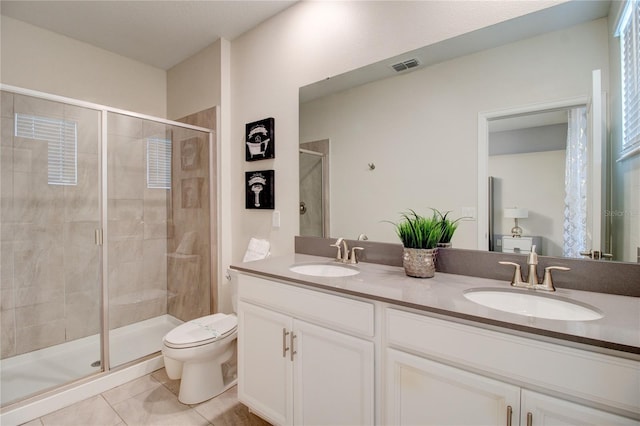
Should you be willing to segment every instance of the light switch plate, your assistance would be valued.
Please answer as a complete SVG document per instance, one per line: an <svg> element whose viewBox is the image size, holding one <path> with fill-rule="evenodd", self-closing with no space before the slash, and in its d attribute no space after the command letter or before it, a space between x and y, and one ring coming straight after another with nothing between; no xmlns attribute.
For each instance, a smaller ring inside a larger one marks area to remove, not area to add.
<svg viewBox="0 0 640 426"><path fill-rule="evenodd" d="M272 214L272 227L275 228L279 228L280 226L280 211L276 210L274 210Z"/></svg>
<svg viewBox="0 0 640 426"><path fill-rule="evenodd" d="M462 207L461 212L461 216L463 219L461 220L471 221L475 221L477 218L477 212L475 207Z"/></svg>

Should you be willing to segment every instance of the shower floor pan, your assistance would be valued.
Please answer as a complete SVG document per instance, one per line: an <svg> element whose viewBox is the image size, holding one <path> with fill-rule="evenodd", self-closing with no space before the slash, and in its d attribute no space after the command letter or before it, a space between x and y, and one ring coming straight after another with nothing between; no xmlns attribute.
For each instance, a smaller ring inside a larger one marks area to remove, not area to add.
<svg viewBox="0 0 640 426"><path fill-rule="evenodd" d="M100 371L100 335L94 335L9 358L0 361L0 404L4 405L42 391L53 388ZM182 322L169 315L163 315L116 329L110 331L110 362L112 367L132 361L161 350L163 336Z"/></svg>

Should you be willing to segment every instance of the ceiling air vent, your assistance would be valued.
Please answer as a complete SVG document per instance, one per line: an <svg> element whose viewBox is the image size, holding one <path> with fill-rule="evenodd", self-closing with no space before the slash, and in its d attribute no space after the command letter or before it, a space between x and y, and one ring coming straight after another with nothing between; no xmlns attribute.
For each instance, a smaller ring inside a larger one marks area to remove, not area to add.
<svg viewBox="0 0 640 426"><path fill-rule="evenodd" d="M418 66L420 62L416 59L410 59L408 60L391 65L392 68L397 72L399 72L407 70Z"/></svg>

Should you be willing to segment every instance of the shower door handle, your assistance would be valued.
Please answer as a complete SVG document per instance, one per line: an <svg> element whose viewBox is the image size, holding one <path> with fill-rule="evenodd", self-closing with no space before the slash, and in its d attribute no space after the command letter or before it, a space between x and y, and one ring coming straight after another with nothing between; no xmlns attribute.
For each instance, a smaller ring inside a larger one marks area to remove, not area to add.
<svg viewBox="0 0 640 426"><path fill-rule="evenodd" d="M99 246L102 246L103 244L103 233L102 229L95 229L95 244Z"/></svg>

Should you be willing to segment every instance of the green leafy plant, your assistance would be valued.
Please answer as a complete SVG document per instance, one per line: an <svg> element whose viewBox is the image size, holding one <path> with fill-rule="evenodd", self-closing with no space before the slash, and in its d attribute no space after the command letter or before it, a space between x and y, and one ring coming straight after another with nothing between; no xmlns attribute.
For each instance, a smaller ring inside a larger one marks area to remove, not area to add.
<svg viewBox="0 0 640 426"><path fill-rule="evenodd" d="M402 213L402 219L399 223L389 222L395 226L397 234L405 248L428 249L432 249L436 247L441 238L443 230L439 217L435 214L431 217L425 217L418 214L413 210L409 210L409 212Z"/></svg>
<svg viewBox="0 0 640 426"><path fill-rule="evenodd" d="M459 218L455 220L452 220L447 217L452 211L448 211L443 214L436 209L431 209L434 211L434 215L437 219L440 225L442 232L440 238L439 243L450 243L451 240L458 226L458 222L463 218Z"/></svg>

